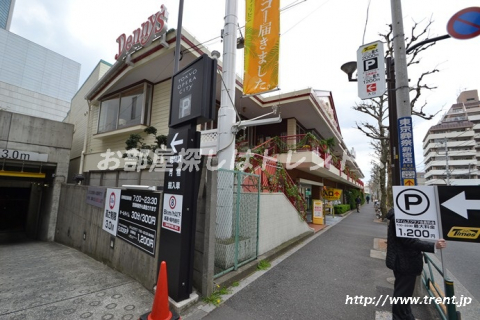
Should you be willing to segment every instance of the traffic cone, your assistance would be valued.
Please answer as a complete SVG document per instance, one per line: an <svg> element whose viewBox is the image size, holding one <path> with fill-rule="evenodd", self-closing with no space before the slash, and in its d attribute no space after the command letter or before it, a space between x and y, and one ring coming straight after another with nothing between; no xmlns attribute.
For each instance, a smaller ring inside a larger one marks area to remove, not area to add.
<svg viewBox="0 0 480 320"><path fill-rule="evenodd" d="M141 316L139 320L180 320L181 318L176 314L171 312L169 308L168 291L168 284L166 262L162 261L161 263L158 280L157 281L157 288L155 293L152 311Z"/></svg>

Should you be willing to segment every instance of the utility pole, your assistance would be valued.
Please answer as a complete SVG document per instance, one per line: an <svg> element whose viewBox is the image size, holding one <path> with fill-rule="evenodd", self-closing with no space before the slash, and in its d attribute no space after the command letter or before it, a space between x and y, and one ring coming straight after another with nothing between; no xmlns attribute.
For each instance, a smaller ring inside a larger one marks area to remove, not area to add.
<svg viewBox="0 0 480 320"><path fill-rule="evenodd" d="M237 15L237 0L226 0L225 11L225 15L223 55L223 61L221 81L221 106L218 113L218 142L217 147L218 167L223 169L234 170L235 150L235 134L233 130L236 115L234 103L235 99L236 63L236 45ZM217 222L216 235L218 238L225 239L231 238L233 234L233 196L234 176L233 172L218 172L218 180L217 184L218 188L217 196L218 198L216 224Z"/></svg>
<svg viewBox="0 0 480 320"><path fill-rule="evenodd" d="M236 45L237 15L237 4L238 0L226 0L224 35L222 76L221 105L218 115L218 143L217 152L219 167L230 170L234 170L235 146L235 135L232 131L232 128L235 123L235 119L236 113L234 107L235 96L236 64Z"/></svg>
<svg viewBox="0 0 480 320"><path fill-rule="evenodd" d="M178 72L179 68L179 64L181 53L180 48L181 50L181 40L182 28L183 12L183 8L184 0L180 0L179 5L179 10L177 27L176 38L175 57L174 70L174 74Z"/></svg>
<svg viewBox="0 0 480 320"><path fill-rule="evenodd" d="M392 29L395 70L397 114L398 118L411 116L411 111L409 93L408 75L406 57L406 49L404 35L403 18L401 4L401 0L391 0L392 22Z"/></svg>
<svg viewBox="0 0 480 320"><path fill-rule="evenodd" d="M397 138L399 150L396 151L399 153L399 171L400 169L399 185L411 185L416 184L416 177L413 130L413 124L411 114L411 107L410 103L408 77L406 55L406 50L402 11L401 6L401 0L391 0L392 24L393 47L395 70L395 85L394 90L396 94L396 104L397 116L396 121L390 126L396 126L399 134Z"/></svg>

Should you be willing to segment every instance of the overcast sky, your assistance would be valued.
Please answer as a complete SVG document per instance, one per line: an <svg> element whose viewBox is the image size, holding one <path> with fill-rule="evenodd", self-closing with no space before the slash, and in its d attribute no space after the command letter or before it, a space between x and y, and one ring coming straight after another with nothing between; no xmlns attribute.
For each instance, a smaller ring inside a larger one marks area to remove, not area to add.
<svg viewBox="0 0 480 320"><path fill-rule="evenodd" d="M380 40L379 33L385 33L391 20L390 0L281 0L281 9L293 4L298 4L281 12L280 84L281 92L288 92L309 87L332 92L344 140L349 148L355 147L358 162L368 182L373 157L368 138L362 135L355 126L356 121L369 120L365 115L352 110L352 106L360 102L356 83L348 83L346 75L339 69L343 63L356 60L356 50L363 44ZM159 11L161 4L165 4L170 14L168 28L177 28L178 0L140 0L136 1L118 0L17 0L10 31L82 64L79 86L81 86L98 62L102 59L113 64L117 48L116 38L122 33L129 34L151 15ZM422 55L422 64L409 68L409 77L413 82L421 71L437 67L441 72L431 76L427 83L439 89L422 94L423 101L427 101L426 113L434 113L442 109L446 112L461 91L480 89L480 37L469 40L448 39L441 41ZM217 38L205 44L210 49L224 51L219 36L224 24L225 0L184 0L183 26L202 43ZM430 30L430 38L446 34L446 25L451 16L462 9L480 5L479 0L402 0L405 30L408 35L413 22L427 21L430 17L434 22ZM423 170L422 141L428 128L438 122L440 115L429 121L414 118L414 135L417 170ZM238 0L240 26L244 25L245 0ZM243 66L240 61L237 65L237 73L241 75ZM237 55L244 55L240 49Z"/></svg>

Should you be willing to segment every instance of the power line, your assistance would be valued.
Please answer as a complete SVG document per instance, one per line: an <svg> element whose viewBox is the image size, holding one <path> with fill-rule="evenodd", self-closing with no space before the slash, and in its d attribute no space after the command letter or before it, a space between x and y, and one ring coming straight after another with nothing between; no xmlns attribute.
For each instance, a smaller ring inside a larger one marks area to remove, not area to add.
<svg viewBox="0 0 480 320"><path fill-rule="evenodd" d="M304 21L318 10L330 1L331 0L328 0L324 2L323 3L308 14L304 17L302 18L296 23L291 27L281 34L284 35L301 23Z"/></svg>

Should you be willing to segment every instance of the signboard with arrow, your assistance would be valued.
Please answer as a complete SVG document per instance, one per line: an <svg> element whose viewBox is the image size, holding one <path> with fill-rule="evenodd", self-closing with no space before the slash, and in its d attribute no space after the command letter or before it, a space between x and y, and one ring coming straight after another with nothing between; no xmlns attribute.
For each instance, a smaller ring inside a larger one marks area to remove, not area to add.
<svg viewBox="0 0 480 320"><path fill-rule="evenodd" d="M438 186L438 195L440 206L440 210L443 232L444 239L456 241L475 242L480 242L480 187L476 186Z"/></svg>
<svg viewBox="0 0 480 320"><path fill-rule="evenodd" d="M331 201L335 200L339 200L342 194L342 189L330 188L324 187L323 194L324 201L325 200Z"/></svg>
<svg viewBox="0 0 480 320"><path fill-rule="evenodd" d="M440 229L444 239L453 241L474 242L480 243L480 187L476 186L416 186L412 187L394 186L393 190L395 209L395 215L397 230L397 236L404 237L426 239L438 239Z"/></svg>

